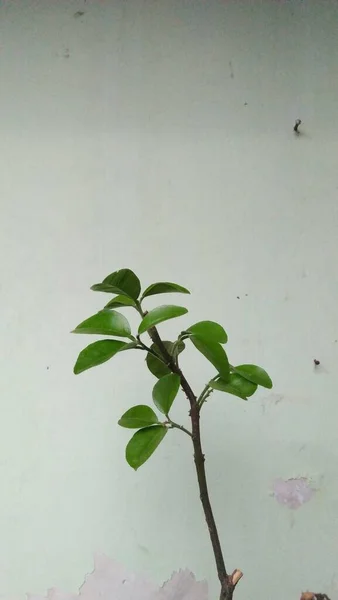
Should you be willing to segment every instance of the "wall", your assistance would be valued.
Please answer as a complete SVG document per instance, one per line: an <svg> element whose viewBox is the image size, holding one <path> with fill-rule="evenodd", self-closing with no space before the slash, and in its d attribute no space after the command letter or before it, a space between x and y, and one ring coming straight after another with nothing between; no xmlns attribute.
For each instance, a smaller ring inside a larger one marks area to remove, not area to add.
<svg viewBox="0 0 338 600"><path fill-rule="evenodd" d="M78 352L89 340L68 334L75 325L101 307L105 298L89 291L89 286L117 268L128 266L137 272L145 284L161 279L175 281L192 289L187 318L160 327L165 337L204 317L220 321L228 329L231 360L263 364L275 380L274 393L262 392L248 403L218 394L205 407L203 436L212 497L229 568L240 567L246 574L238 589L238 598L295 598L306 588L333 592L337 573L336 542L338 533L337 426L338 345L336 244L338 226L337 3L313 1L124 0L118 1L11 0L0 4L1 131L1 318L0 523L0 590L5 598L23 598L26 591L42 592L51 585L74 591L92 567L93 552L104 552L160 582L175 568L188 566L211 583L211 599L217 591L213 561L197 495L189 441L178 432L169 437L150 462L135 474L124 462L124 447L130 435L115 423L131 404L150 402L152 379L139 355L125 357L75 378L71 371ZM294 511L278 503L271 493L276 478L308 477L316 492L309 502ZM182 363L197 390L212 372L192 349ZM176 408L175 417L185 423L187 409L183 396ZM293 135L295 118L302 118L301 136ZM316 370L312 359L322 362Z"/></svg>

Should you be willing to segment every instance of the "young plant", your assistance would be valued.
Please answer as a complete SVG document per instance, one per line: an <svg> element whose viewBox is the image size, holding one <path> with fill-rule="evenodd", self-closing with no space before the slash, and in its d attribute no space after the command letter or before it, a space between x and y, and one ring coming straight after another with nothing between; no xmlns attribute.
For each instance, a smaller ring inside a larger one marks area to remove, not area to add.
<svg viewBox="0 0 338 600"><path fill-rule="evenodd" d="M273 383L265 370L253 364L231 365L224 348L228 338L222 326L212 321L201 321L186 328L175 341L162 340L157 328L164 321L182 316L188 312L185 307L174 305L162 305L149 311L144 308L144 302L147 297L167 293L190 294L187 289L175 283L165 282L153 283L142 292L139 278L130 269L123 269L110 274L100 283L92 286L92 290L115 295L101 311L79 324L73 333L102 335L110 337L91 344L81 351L74 367L74 373L78 374L107 361L118 353L133 350L140 350L146 352L146 366L157 379L152 392L153 402L162 418L148 405L133 406L124 413L118 422L120 426L137 430L126 446L126 460L131 467L136 470L147 461L171 429L178 428L191 439L200 497L210 537L220 585L220 600L230 600L242 573L238 568L232 574L227 570L210 501L205 470L205 458L201 443L200 420L202 408L213 391L232 394L245 401L254 394L259 386L270 389ZM213 365L215 372L199 395L195 394L179 365L179 356L185 349L185 342L189 342L198 351ZM189 403L190 430L171 419L171 407L181 387ZM137 334L133 336L128 320L115 308L127 308L135 309L141 316ZM143 340L146 333L151 339L150 345Z"/></svg>

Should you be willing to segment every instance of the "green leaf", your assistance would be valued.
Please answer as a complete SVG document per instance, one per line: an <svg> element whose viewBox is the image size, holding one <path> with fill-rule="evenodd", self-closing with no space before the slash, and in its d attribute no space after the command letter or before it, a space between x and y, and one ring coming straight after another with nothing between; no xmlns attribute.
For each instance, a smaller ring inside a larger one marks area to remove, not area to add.
<svg viewBox="0 0 338 600"><path fill-rule="evenodd" d="M166 427L161 425L155 425L141 429L135 433L127 445L126 450L126 460L131 467L136 470L149 459L165 436L168 431Z"/></svg>
<svg viewBox="0 0 338 600"><path fill-rule="evenodd" d="M133 342L125 343L123 347L122 349L121 347L121 351L123 351L131 349L136 349L136 348L140 349L140 347L137 341L131 341Z"/></svg>
<svg viewBox="0 0 338 600"><path fill-rule="evenodd" d="M161 360L157 358L152 354L148 353L146 360L147 366L150 371L153 375L159 379L165 375L169 374L170 370ZM169 341L164 341L163 343L167 350L170 355L172 356L174 344ZM180 342L176 347L177 354L180 354L185 348L184 342ZM157 344L152 344L151 349L155 352L160 355L160 351L156 345Z"/></svg>
<svg viewBox="0 0 338 600"><path fill-rule="evenodd" d="M163 414L168 415L171 407L176 397L179 390L180 384L180 377L176 374L170 373L170 374L163 376L155 385L153 389L152 395L154 403L156 406Z"/></svg>
<svg viewBox="0 0 338 600"><path fill-rule="evenodd" d="M74 373L79 374L91 368L99 365L107 361L120 351L126 349L127 344L123 342L115 340L100 340L89 345L81 351L74 367Z"/></svg>
<svg viewBox="0 0 338 600"><path fill-rule="evenodd" d="M214 366L223 379L228 380L230 372L228 359L226 354L223 348L220 344L203 340L195 336L191 336L191 340L195 346Z"/></svg>
<svg viewBox="0 0 338 600"><path fill-rule="evenodd" d="M129 409L121 418L118 422L119 425L126 428L137 429L147 427L158 423L158 419L156 414L149 406L143 405L138 405Z"/></svg>
<svg viewBox="0 0 338 600"><path fill-rule="evenodd" d="M254 394L257 388L257 385L252 383L246 379L242 377L236 373L231 373L227 382L219 378L217 381L210 381L209 384L213 389L228 393L239 397L242 399L247 400L247 398Z"/></svg>
<svg viewBox="0 0 338 600"><path fill-rule="evenodd" d="M166 293L177 293L190 294L189 290L177 284L169 282L159 282L151 285L146 289L142 295L142 299L149 296Z"/></svg>
<svg viewBox="0 0 338 600"><path fill-rule="evenodd" d="M92 290L110 293L125 295L135 300L137 300L139 296L141 288L139 278L129 269L123 269L114 272L106 277L101 284L96 284L91 287Z"/></svg>
<svg viewBox="0 0 338 600"><path fill-rule="evenodd" d="M211 321L202 321L193 325L187 329L188 332L198 337L203 340L213 342L219 343L223 344L227 342L228 338L226 333L222 326L215 322Z"/></svg>
<svg viewBox="0 0 338 600"><path fill-rule="evenodd" d="M249 364L244 364L246 365L241 365L234 367L234 371L249 381L253 383L261 386L265 388L270 389L274 386L271 379L265 370L258 366Z"/></svg>
<svg viewBox="0 0 338 600"><path fill-rule="evenodd" d="M90 289L93 291L103 292L111 294L120 294L121 290L113 286L111 286L107 284L101 283L96 284L92 285Z"/></svg>
<svg viewBox="0 0 338 600"><path fill-rule="evenodd" d="M77 326L73 332L79 334L87 334L110 335L121 337L128 337L131 335L131 331L129 323L125 316L115 311L109 310L102 310L84 321Z"/></svg>
<svg viewBox="0 0 338 600"><path fill-rule="evenodd" d="M105 309L110 309L124 307L131 307L129 306L135 307L135 302L130 298L126 296L122 295L118 295L109 302L108 303L105 307Z"/></svg>
<svg viewBox="0 0 338 600"><path fill-rule="evenodd" d="M162 322L174 318L181 316L187 313L188 311L186 308L178 306L170 305L162 305L148 312L141 322L138 331L139 334L145 333L148 330Z"/></svg>

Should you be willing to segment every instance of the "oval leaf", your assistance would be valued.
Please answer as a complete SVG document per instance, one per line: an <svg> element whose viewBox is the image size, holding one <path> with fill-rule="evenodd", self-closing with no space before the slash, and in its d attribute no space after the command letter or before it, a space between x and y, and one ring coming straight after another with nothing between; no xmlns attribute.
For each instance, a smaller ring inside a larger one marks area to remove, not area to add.
<svg viewBox="0 0 338 600"><path fill-rule="evenodd" d="M224 380L229 380L230 371L228 359L226 354L223 348L220 344L214 342L210 342L202 339L196 336L191 336L191 340L195 346L214 366L218 372Z"/></svg>
<svg viewBox="0 0 338 600"><path fill-rule="evenodd" d="M187 313L188 311L186 308L178 306L170 305L164 305L156 308L148 312L146 316L143 319L139 327L138 332L140 334L145 333L145 332L158 324L167 320L181 316Z"/></svg>
<svg viewBox="0 0 338 600"><path fill-rule="evenodd" d="M130 298L126 296L122 295L118 295L109 302L108 303L105 307L105 309L110 309L124 307L131 307L129 306L135 307L135 302Z"/></svg>
<svg viewBox="0 0 338 600"><path fill-rule="evenodd" d="M123 292L122 291L115 287L107 284L101 283L96 284L92 285L90 289L93 291L103 292L111 294L120 294Z"/></svg>
<svg viewBox="0 0 338 600"><path fill-rule="evenodd" d="M121 350L122 351L133 349L140 348L140 347L138 343L138 342L134 341L127 343L124 343L123 349L122 347Z"/></svg>
<svg viewBox="0 0 338 600"><path fill-rule="evenodd" d="M179 390L180 384L180 377L176 374L171 373L161 378L155 385L153 389L152 396L155 405L161 412L167 416Z"/></svg>
<svg viewBox="0 0 338 600"><path fill-rule="evenodd" d="M137 429L142 428L153 425L158 423L158 419L155 413L149 406L143 405L137 405L137 406L130 408L121 418L118 422L119 425L126 428Z"/></svg>
<svg viewBox="0 0 338 600"><path fill-rule="evenodd" d="M81 351L74 367L74 373L79 374L91 368L99 365L107 361L120 351L125 349L126 343L116 340L101 340L91 344Z"/></svg>
<svg viewBox="0 0 338 600"><path fill-rule="evenodd" d="M146 360L147 366L150 371L153 375L159 379L165 375L169 374L170 370L161 360L157 358L148 352ZM172 354L174 344L169 341L164 341L163 343L171 356ZM180 342L175 349L179 355L185 348L184 342ZM152 344L151 349L160 355L160 352L156 345L157 344Z"/></svg>
<svg viewBox="0 0 338 600"><path fill-rule="evenodd" d="M96 284L90 288L95 291L100 291L110 293L125 295L135 300L137 300L139 296L141 287L138 277L129 269L123 269L114 272L106 277L101 284Z"/></svg>
<svg viewBox="0 0 338 600"><path fill-rule="evenodd" d="M241 365L234 367L234 371L249 381L256 384L269 389L273 388L273 384L271 379L265 370L258 366L249 364L244 364L246 365Z"/></svg>
<svg viewBox="0 0 338 600"><path fill-rule="evenodd" d="M242 377L236 373L231 373L228 382L220 379L216 381L210 381L209 384L213 389L228 393L239 397L245 400L254 394L257 388L257 385L253 383Z"/></svg>
<svg viewBox="0 0 338 600"><path fill-rule="evenodd" d="M135 433L127 445L126 450L126 460L131 467L136 470L149 459L165 436L167 432L167 428L160 425L156 425L142 429L141 429Z"/></svg>
<svg viewBox="0 0 338 600"><path fill-rule="evenodd" d="M228 338L226 333L222 326L215 322L211 321L201 321L188 328L187 332L195 335L204 340L223 344L227 342Z"/></svg>
<svg viewBox="0 0 338 600"><path fill-rule="evenodd" d="M109 310L102 310L81 323L76 327L73 333L82 334L112 335L120 337L128 337L132 334L128 320L121 314L115 311Z"/></svg>
<svg viewBox="0 0 338 600"><path fill-rule="evenodd" d="M177 293L190 294L189 290L177 284L169 282L159 282L149 286L144 292L142 296L142 299L149 296L166 293Z"/></svg>

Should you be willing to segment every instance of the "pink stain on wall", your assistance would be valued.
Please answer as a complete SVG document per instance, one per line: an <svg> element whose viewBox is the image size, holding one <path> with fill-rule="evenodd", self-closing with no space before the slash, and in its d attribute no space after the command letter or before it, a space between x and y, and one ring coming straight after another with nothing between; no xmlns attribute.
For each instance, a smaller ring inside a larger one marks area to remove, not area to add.
<svg viewBox="0 0 338 600"><path fill-rule="evenodd" d="M316 490L312 488L308 479L304 477L292 478L287 480L277 479L274 483L273 490L273 494L278 503L286 506L291 509L297 509L302 505L311 500L314 495Z"/></svg>

